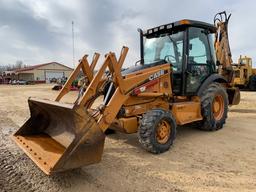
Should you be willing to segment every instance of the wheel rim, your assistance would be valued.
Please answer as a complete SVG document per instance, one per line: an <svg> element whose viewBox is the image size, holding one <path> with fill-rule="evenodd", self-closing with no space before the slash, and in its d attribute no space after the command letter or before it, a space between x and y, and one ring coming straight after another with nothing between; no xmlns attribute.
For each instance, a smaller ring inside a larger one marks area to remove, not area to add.
<svg viewBox="0 0 256 192"><path fill-rule="evenodd" d="M222 117L224 113L224 100L222 96L220 95L216 95L213 102L212 107L213 115L215 119L216 120L220 120Z"/></svg>
<svg viewBox="0 0 256 192"><path fill-rule="evenodd" d="M163 120L159 123L159 124L156 131L156 138L158 143L163 144L167 143L168 140L170 136L171 128L170 124L167 121Z"/></svg>

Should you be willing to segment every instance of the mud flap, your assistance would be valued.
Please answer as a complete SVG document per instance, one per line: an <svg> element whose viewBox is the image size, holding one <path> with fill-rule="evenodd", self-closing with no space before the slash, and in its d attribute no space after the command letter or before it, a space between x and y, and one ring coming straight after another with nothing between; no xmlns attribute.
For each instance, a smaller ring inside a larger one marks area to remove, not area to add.
<svg viewBox="0 0 256 192"><path fill-rule="evenodd" d="M105 135L98 126L94 118L90 117L88 112L74 109L73 104L64 104L57 102L46 100L31 98L28 100L31 116L19 130L13 135L13 139L20 147L36 164L42 171L49 175L55 172L58 172L80 167L86 165L97 163L101 160L104 146Z"/></svg>
<svg viewBox="0 0 256 192"><path fill-rule="evenodd" d="M229 105L238 105L240 102L240 92L239 88L235 87L231 87L233 88L227 88L228 99L229 101Z"/></svg>

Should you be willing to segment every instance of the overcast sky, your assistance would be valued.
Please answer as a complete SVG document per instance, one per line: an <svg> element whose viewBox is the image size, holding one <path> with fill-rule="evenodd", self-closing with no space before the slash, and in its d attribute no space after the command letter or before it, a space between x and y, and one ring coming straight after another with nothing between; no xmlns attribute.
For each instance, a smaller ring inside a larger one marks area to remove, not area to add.
<svg viewBox="0 0 256 192"><path fill-rule="evenodd" d="M30 65L54 61L73 67L72 60L72 33L71 22L74 21L75 35L75 57L76 61L85 54L92 54L96 51L103 55L110 51L114 51L119 54L121 48L124 44L130 48L125 66L134 65L135 61L139 59L139 36L137 30L139 27L143 29L156 26L167 23L186 18L204 21L212 23L214 14L220 11L226 10L232 14L229 27L229 35L234 62L236 61L240 54L251 56L254 62L256 58L256 32L255 34L256 3L252 1L240 0L167 0L131 0L127 1L121 0L20 0L0 0L0 65L11 64L15 64L17 60L21 60L26 64Z"/></svg>

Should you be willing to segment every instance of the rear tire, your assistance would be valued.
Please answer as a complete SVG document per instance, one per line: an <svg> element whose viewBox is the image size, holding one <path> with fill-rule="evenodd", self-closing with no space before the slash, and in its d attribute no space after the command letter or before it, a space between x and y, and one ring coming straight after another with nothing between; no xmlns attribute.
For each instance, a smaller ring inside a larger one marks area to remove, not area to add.
<svg viewBox="0 0 256 192"><path fill-rule="evenodd" d="M152 153L157 154L162 153L168 150L173 143L174 140L176 136L176 123L174 118L170 112L165 111L161 109L155 109L150 111L143 115L138 132L138 137L141 144L143 148Z"/></svg>
<svg viewBox="0 0 256 192"><path fill-rule="evenodd" d="M213 131L221 129L225 123L227 117L228 107L228 96L226 91L225 88L218 83L213 83L208 86L208 87L203 93L201 97L201 108L203 119L199 124L199 129L209 131Z"/></svg>
<svg viewBox="0 0 256 192"><path fill-rule="evenodd" d="M251 75L249 79L249 83L248 86L249 90L255 91L256 89L256 75Z"/></svg>

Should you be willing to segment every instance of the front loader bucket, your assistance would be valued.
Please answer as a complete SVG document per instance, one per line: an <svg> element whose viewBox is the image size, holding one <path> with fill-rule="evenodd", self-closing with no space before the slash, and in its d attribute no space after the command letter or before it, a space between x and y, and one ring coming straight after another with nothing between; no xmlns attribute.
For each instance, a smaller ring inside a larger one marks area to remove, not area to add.
<svg viewBox="0 0 256 192"><path fill-rule="evenodd" d="M53 101L31 98L28 100L31 116L25 123L13 136L13 138L20 147L36 164L42 171L49 175L53 173L75 168L90 164L100 162L103 151L105 135L98 126L94 118L91 117L86 111L73 109L73 104L63 104Z"/></svg>

